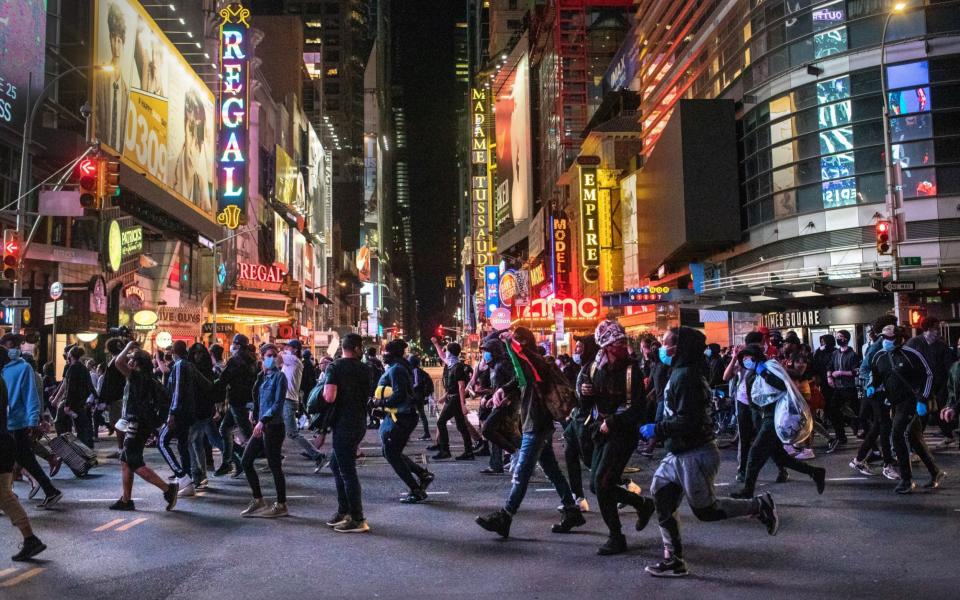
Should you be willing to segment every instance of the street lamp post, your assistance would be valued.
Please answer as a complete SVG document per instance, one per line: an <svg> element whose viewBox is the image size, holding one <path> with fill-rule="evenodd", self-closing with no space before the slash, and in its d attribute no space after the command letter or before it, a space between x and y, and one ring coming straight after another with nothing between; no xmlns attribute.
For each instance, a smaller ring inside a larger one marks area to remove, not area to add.
<svg viewBox="0 0 960 600"><path fill-rule="evenodd" d="M881 36L880 57L883 129L883 134L885 161L884 169L886 193L885 198L885 205L893 226L891 233L891 253L893 261L891 276L892 281L897 281L899 277L899 263L900 217L893 175L893 158L890 134L890 120L889 99L887 91L885 56L887 31L889 23L894 15L902 13L906 6L905 2L896 2L885 18ZM901 316L900 303L900 295L899 291L894 291L894 313L900 323Z"/></svg>

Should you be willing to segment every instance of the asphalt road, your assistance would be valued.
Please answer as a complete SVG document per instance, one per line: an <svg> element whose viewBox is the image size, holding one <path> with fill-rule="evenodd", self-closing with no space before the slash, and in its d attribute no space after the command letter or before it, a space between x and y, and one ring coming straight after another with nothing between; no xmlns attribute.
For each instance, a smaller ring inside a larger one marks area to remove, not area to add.
<svg viewBox="0 0 960 600"><path fill-rule="evenodd" d="M65 467L56 482L67 495L53 511L28 507L36 531L50 548L33 564L13 563L6 557L14 552L20 538L8 524L0 524L0 599L43 598L83 599L250 598L635 598L642 594L658 598L850 598L959 597L960 452L955 448L936 454L949 475L943 490L904 497L894 495L889 480L862 477L847 467L848 452L816 459L829 470L826 494L817 497L813 484L796 476L787 484L774 484L769 466L761 482L776 495L782 516L781 534L773 538L752 518L700 524L685 505L681 515L691 576L683 580L657 580L643 573L643 566L660 558L660 539L654 522L639 534L627 529L630 553L602 558L594 553L607 534L598 513L590 512L587 525L571 535L555 535L548 530L556 518L557 496L542 477L534 482L507 541L476 527L473 517L502 505L510 478L481 476L482 462L431 464L437 476L427 503L403 506L396 501L404 487L379 455L373 431L363 444L368 457L361 469L365 509L372 531L362 535L337 534L322 524L336 509L334 481L329 473L314 476L311 466L291 449L286 460L290 517L276 520L243 519L238 516L250 497L245 479L211 478L210 488L199 497L181 500L174 512L166 513L158 490L138 480L134 489L138 512L114 513L106 508L120 494L117 460L106 460L84 480L74 479ZM719 492L729 492L736 455L725 450ZM655 463L638 457L639 472L632 476L646 491ZM148 459L165 477L168 473L155 450L148 450ZM421 457L426 442L411 442L409 453ZM264 493L272 494L272 480L263 474ZM15 490L25 499L27 487L18 483Z"/></svg>

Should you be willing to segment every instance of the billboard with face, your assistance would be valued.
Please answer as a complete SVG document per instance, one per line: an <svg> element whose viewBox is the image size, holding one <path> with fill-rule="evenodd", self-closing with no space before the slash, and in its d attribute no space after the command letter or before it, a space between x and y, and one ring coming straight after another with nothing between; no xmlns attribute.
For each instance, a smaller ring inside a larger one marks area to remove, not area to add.
<svg viewBox="0 0 960 600"><path fill-rule="evenodd" d="M532 170L530 104L530 80L529 57L525 53L516 65L512 73L496 94L495 114L496 128L497 180L495 195L496 219L499 227L501 222L508 224L529 219L532 202Z"/></svg>
<svg viewBox="0 0 960 600"><path fill-rule="evenodd" d="M27 87L31 87L29 96L35 100L44 86L45 35L46 23L46 0L0 0L0 125L12 126L18 133L22 130L27 114Z"/></svg>
<svg viewBox="0 0 960 600"><path fill-rule="evenodd" d="M120 155L125 162L212 220L216 201L216 187L214 171L215 117L214 96L136 0L96 0L94 42L94 64L109 69L97 69L92 76L94 112L92 117L94 134L108 149Z"/></svg>

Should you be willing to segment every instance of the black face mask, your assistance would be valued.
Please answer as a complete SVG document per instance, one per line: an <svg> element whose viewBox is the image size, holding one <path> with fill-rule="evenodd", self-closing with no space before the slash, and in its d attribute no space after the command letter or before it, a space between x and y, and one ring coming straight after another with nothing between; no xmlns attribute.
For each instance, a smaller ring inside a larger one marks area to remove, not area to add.
<svg viewBox="0 0 960 600"><path fill-rule="evenodd" d="M386 352L383 356L383 360L386 364L391 365L397 362L398 362L399 358L394 356L394 355L387 353Z"/></svg>

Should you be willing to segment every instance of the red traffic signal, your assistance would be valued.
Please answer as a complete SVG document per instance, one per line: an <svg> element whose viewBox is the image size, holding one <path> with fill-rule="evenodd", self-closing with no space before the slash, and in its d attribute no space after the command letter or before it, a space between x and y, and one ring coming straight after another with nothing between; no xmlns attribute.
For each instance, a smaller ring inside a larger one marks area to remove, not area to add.
<svg viewBox="0 0 960 600"><path fill-rule="evenodd" d="M436 336L438 337L442 337L444 332L444 329L442 325L438 325L436 331Z"/></svg>
<svg viewBox="0 0 960 600"><path fill-rule="evenodd" d="M77 171L79 175L80 200L81 204L84 208L91 208L95 206L99 192L99 161L93 158L85 158L78 163Z"/></svg>
<svg viewBox="0 0 960 600"><path fill-rule="evenodd" d="M892 225L890 220L878 220L875 225L876 241L876 247L878 255L886 255L891 253L891 233Z"/></svg>
<svg viewBox="0 0 960 600"><path fill-rule="evenodd" d="M4 231L3 248L3 278L7 280L12 280L16 279L21 257L21 252L22 246L18 232L15 230L9 229Z"/></svg>

